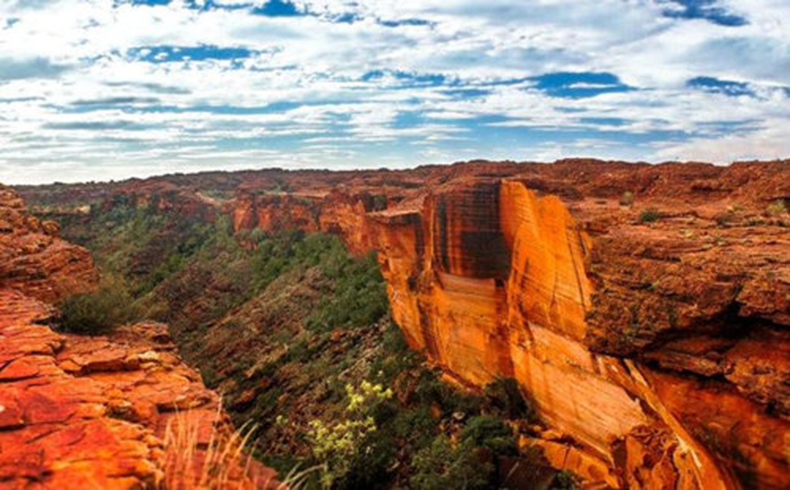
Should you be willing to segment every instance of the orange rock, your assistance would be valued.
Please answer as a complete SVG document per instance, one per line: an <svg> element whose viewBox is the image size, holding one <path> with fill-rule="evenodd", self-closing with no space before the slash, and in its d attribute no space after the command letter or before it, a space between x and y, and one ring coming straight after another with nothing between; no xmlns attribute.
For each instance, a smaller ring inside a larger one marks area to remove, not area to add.
<svg viewBox="0 0 790 490"><path fill-rule="evenodd" d="M51 302L57 301L66 295L87 291L94 287L99 278L90 255L85 249L67 243L57 237L57 227L48 222L42 227L38 220L26 214L24 202L10 189L0 185L0 270L0 288L12 288L20 290L33 297Z"/></svg>
<svg viewBox="0 0 790 490"><path fill-rule="evenodd" d="M109 337L92 337L56 334L47 327L32 323L47 318L52 310L44 304L14 291L0 289L0 358L6 360L0 370L0 484L6 483L16 487L32 481L69 488L153 488L169 476L166 462L181 455L168 456L168 451L195 451L196 458L217 433L230 430L227 419L219 408L219 396L203 386L198 374L171 352L171 345L165 325L149 323L123 327ZM243 475L242 469L235 470L239 488L259 488L275 482L274 472L254 463L251 475ZM196 428L195 449L183 445L172 448L164 442L172 422ZM194 468L199 476L201 467L196 461ZM159 339L159 343L150 343L151 338Z"/></svg>
<svg viewBox="0 0 790 490"><path fill-rule="evenodd" d="M227 438L233 428L220 408L219 397L203 385L199 374L180 360L165 325L147 322L119 328L106 338L54 333L46 324L53 318L54 308L40 300L55 301L67 294L92 289L98 275L86 251L55 238L57 228L26 216L23 202L8 189L0 187L0 216L5 217L0 242L0 437L0 488L27 488L31 487L124 489L160 487L176 478L191 489L201 477L203 464L210 455L209 442ZM232 489L271 488L277 484L275 472L253 461L223 460L210 463L223 466ZM172 441L168 434L194 426L196 438ZM186 462L190 472L172 465L172 461ZM48 234L39 234L39 226Z"/></svg>
<svg viewBox="0 0 790 490"><path fill-rule="evenodd" d="M790 198L790 161L738 163L725 167L697 163L652 165L565 159L550 165L474 162L401 171L341 172L271 170L222 175L223 187L237 191L237 199L225 205L236 230L295 228L337 233L355 254L375 248L387 286L392 315L411 347L421 350L455 382L475 388L502 376L514 377L534 402L543 421L564 435L562 447L537 442L556 466L573 468L590 482L639 488L787 488L789 471L786 455L790 399L787 328L790 324L790 217L765 215L768 203ZM159 187L179 193L216 185L213 174L129 182L142 195ZM16 242L31 252L52 248L49 235ZM0 231L16 226L13 218L0 213ZM654 223L640 216L645 209L656 209L661 217ZM51 340L40 348L56 349L59 341ZM627 191L633 202L619 203Z"/></svg>

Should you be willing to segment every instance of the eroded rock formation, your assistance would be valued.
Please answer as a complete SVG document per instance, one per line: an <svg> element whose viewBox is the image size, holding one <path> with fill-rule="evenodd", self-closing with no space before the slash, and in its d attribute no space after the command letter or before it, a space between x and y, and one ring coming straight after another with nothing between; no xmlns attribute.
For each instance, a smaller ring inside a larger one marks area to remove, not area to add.
<svg viewBox="0 0 790 490"><path fill-rule="evenodd" d="M45 301L54 301L66 295L87 291L94 286L99 277L89 253L83 248L70 244L58 237L59 225L53 221L41 221L27 213L24 201L12 190L0 184L0 288L14 288L30 296Z"/></svg>
<svg viewBox="0 0 790 490"><path fill-rule="evenodd" d="M51 303L75 292L93 289L98 275L87 251L58 239L56 225L40 221L26 214L24 203L11 191L3 187L0 191L0 371L0 488L159 488L166 483L191 487L202 475L203 462L209 457L209 443L232 430L220 406L217 394L205 388L199 374L180 360L164 324L144 323L121 327L108 336L83 336L55 333L48 325L56 320L57 312ZM241 466L228 465L228 480L238 488L259 488L274 480L274 472L255 464L246 476Z"/></svg>
<svg viewBox="0 0 790 490"><path fill-rule="evenodd" d="M372 210L361 201L338 210L336 203L354 201L350 193L344 198L313 195L309 203L295 193L250 202L246 193L234 210L236 228L287 226L338 232L352 250L377 249L387 284L393 316L414 349L422 350L451 377L464 385L480 387L499 377L514 377L537 405L543 420L561 435L527 442L542 447L553 463L584 475L591 483L638 488L786 488L790 483L786 451L790 442L788 418L790 278L790 240L787 215L772 216L765 209L790 197L790 166L789 162L738 164L725 168L700 164L649 166L571 160L548 166L480 163L429 172L421 189L397 189L386 210ZM360 179L358 190L367 189L375 178ZM341 226L325 226L322 217L329 215Z"/></svg>
<svg viewBox="0 0 790 490"><path fill-rule="evenodd" d="M423 350L460 382L481 386L497 377L514 377L537 404L543 420L619 473L619 484L632 487L733 488L741 485L780 489L790 484L786 455L790 437L786 405L788 398L788 298L790 294L790 238L785 223L761 217L766 204L789 194L790 165L700 168L718 174L705 182L720 193L711 200L707 190L695 193L696 180L686 180L687 167L632 168L578 163L557 165L548 171L536 168L508 179L467 179L440 186L423 199L375 215L381 265L388 283L394 319L403 328L412 347ZM640 196L640 206L658 206L663 217L656 223L641 222L635 210L617 201L630 188ZM612 485L594 466L572 469ZM589 180L562 173L586 170Z"/></svg>
<svg viewBox="0 0 790 490"><path fill-rule="evenodd" d="M346 172L285 172L272 170L236 174L168 177L182 189L201 189L210 183L226 192L235 188L237 198L222 205L237 230L295 228L336 232L355 253L376 249L388 287L392 315L413 348L421 350L455 382L475 389L499 377L514 377L537 407L548 429L534 437L522 437L522 444L538 446L555 466L575 471L594 487L669 488L789 488L788 451L790 444L790 215L790 161L736 163L724 168L706 164L637 164L574 160L550 165L478 162L400 171Z"/></svg>

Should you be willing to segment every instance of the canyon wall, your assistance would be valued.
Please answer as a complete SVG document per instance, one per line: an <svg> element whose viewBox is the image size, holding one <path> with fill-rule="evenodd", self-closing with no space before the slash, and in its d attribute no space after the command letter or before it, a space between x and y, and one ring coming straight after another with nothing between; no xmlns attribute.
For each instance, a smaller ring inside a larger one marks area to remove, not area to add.
<svg viewBox="0 0 790 490"><path fill-rule="evenodd" d="M230 207L236 229L294 227L335 232L356 252L376 249L387 284L393 317L412 347L422 351L456 383L478 388L500 377L514 377L534 403L549 433L523 439L523 444L541 447L552 463L583 475L590 485L639 488L787 488L790 484L788 468L790 380L790 240L788 215L765 211L790 197L790 163L738 164L725 168L699 164L654 166L562 161L553 165L498 168L487 163L425 179L428 183L418 191L404 190L383 210L372 210L351 195L243 197Z"/></svg>
<svg viewBox="0 0 790 490"><path fill-rule="evenodd" d="M94 289L99 276L87 251L58 238L57 225L28 216L24 203L12 190L0 186L0 488L73 488L90 489L173 488L192 488L200 477L209 444L233 430L220 407L219 396L204 386L198 373L180 360L165 325L147 322L120 327L106 336L86 336L58 333L48 326L57 322L57 311L53 304L69 295ZM254 463L250 473L230 462L228 466L228 480L238 488L261 488L274 481L274 472Z"/></svg>
<svg viewBox="0 0 790 490"><path fill-rule="evenodd" d="M592 488L790 488L790 330L790 161L738 163L725 167L694 163L653 165L568 159L551 164L472 162L402 171L338 172L249 172L235 180L234 174L167 177L184 199L204 201L205 186L221 178L223 193L235 187L235 198L213 205L229 216L236 232L291 228L336 233L355 254L376 250L387 285L392 315L412 348L422 351L451 381L475 390L500 377L514 377L541 415L542 429L521 435L521 445L539 447L555 467L573 470ZM119 187L126 192L160 184L151 179Z"/></svg>

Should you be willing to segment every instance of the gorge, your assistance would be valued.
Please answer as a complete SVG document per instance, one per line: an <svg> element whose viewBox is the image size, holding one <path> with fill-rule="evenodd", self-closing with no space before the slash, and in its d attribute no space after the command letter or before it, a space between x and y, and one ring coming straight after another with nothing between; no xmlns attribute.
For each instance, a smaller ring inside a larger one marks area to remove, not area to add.
<svg viewBox="0 0 790 490"><path fill-rule="evenodd" d="M500 380L512 379L536 413L535 421L513 427L518 449L538 451L549 466L575 474L584 488L788 488L790 433L790 161L736 163L723 167L698 163L654 165L567 159L550 164L480 161L412 169L346 172L271 170L167 176L111 183L67 184L17 188L36 215L60 221L64 236L91 249L100 265L127 274L151 317L170 323L179 352L222 392L230 411L269 420L266 435L278 434L271 406L289 406L288 389L273 390L307 325L325 334L317 348L309 337L308 352L360 350L341 374L359 381L375 371L371 360L359 374L356 360L384 355L378 343L386 331L385 307L377 301L385 286L391 317L411 349L421 353L447 383L473 395ZM148 361L149 347L111 348L112 336L129 337L128 329L159 331L160 326L125 327L114 332L109 340L55 333L40 324L53 303L68 294L90 290L98 279L88 252L57 238L58 225L26 216L19 198L3 189L1 278L5 349L14 330L24 323L36 339L36 369L89 380L108 370L149 375L148 364L161 365L203 398L194 405L217 417L217 399L175 355L168 340L154 350L167 361ZM12 415L32 403L2 383L7 419L0 439L37 427L28 411L23 424ZM6 351L0 377L16 384L39 375L13 375L29 356ZM162 438L158 411L133 407L135 422ZM131 430L107 409L75 418L107 423L112 431ZM36 481L13 460L6 460L0 482ZM211 234L207 226L226 222L231 235L204 239L215 248L201 249L187 238ZM191 259L201 252L222 258L222 272L203 269ZM284 248L287 262L264 261L257 269L238 258L247 253L279 258ZM162 476L155 462L144 477L133 471L129 476L152 486ZM345 304L360 304L365 297L365 315L350 317ZM91 359L84 350L112 353L112 361ZM276 238L286 229L308 233L307 238ZM433 418L445 428L458 409ZM350 285L342 282L351 269L364 280ZM333 242L314 233L337 236L350 257ZM262 336L284 338L282 351ZM133 454L155 450L137 441ZM91 401L110 408L120 399ZM142 396L124 389L123 400Z"/></svg>

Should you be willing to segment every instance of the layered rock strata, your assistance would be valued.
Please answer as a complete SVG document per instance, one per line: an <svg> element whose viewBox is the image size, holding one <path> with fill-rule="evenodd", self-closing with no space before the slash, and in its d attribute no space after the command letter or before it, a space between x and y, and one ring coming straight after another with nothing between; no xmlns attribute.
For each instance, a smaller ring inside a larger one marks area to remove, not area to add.
<svg viewBox="0 0 790 490"><path fill-rule="evenodd" d="M738 164L725 168L699 164L650 166L574 161L551 165L467 164L466 169L436 170L423 188L402 190L385 211L369 210L362 201L336 212L336 202L352 202L354 198L313 194L308 202L296 193L254 200L245 192L233 209L236 229L291 227L337 232L352 250L377 249L388 288L393 316L413 348L421 350L457 382L478 388L499 377L514 377L533 400L543 420L560 436L524 441L541 447L553 463L584 475L591 484L638 488L786 488L790 483L787 458L790 363L790 243L787 214L768 212L775 203L786 203L790 192L789 162ZM323 226L325 215L331 215L340 226Z"/></svg>
<svg viewBox="0 0 790 490"><path fill-rule="evenodd" d="M31 297L51 302L70 294L88 291L94 286L98 278L98 273L87 250L69 243L59 238L59 225L53 221L42 221L28 214L23 200L11 189L0 185L0 288L12 288L23 292Z"/></svg>
<svg viewBox="0 0 790 490"><path fill-rule="evenodd" d="M353 252L377 251L388 290L393 317L413 348L421 350L453 380L477 389L498 377L515 377L550 430L522 438L523 445L539 446L553 464L581 474L590 486L646 488L789 488L790 315L790 161L738 163L725 167L694 163L653 165L568 159L550 165L477 162L393 172L287 172L271 170L238 174L237 199L223 205L236 230L295 228L336 232ZM182 190L201 187L208 175L172 177ZM222 189L236 177L225 175Z"/></svg>
<svg viewBox="0 0 790 490"><path fill-rule="evenodd" d="M48 326L57 320L57 310L50 304L71 293L92 289L98 276L88 253L57 238L57 227L27 215L22 201L11 191L3 187L0 191L1 234L0 239L0 421L0 488L75 488L86 489L163 488L194 488L206 476L204 463L217 457L211 452L217 440L230 436L232 429L220 406L218 395L204 386L198 373L181 361L164 324L144 323L121 327L108 336L82 336L56 333ZM247 470L237 462L228 462L223 477L230 488L263 488L276 483L274 472L254 463Z"/></svg>

